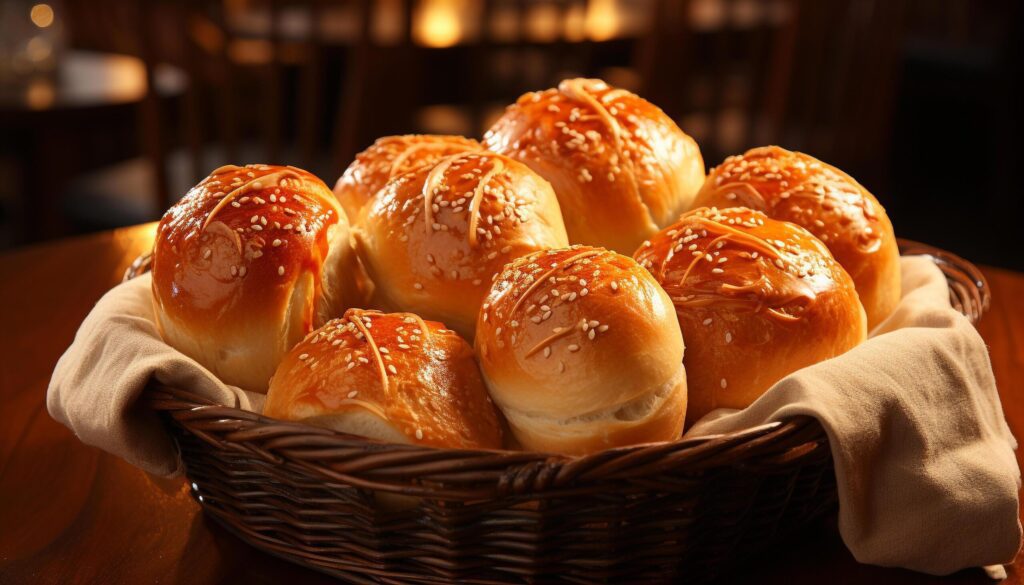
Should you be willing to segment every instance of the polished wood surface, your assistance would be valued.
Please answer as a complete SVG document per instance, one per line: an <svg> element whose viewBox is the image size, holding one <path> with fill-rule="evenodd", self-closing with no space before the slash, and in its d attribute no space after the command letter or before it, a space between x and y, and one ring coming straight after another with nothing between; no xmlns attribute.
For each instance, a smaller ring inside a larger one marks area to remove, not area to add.
<svg viewBox="0 0 1024 585"><path fill-rule="evenodd" d="M46 386L57 359L69 345L80 322L103 293L118 282L132 260L151 245L155 223L20 250L0 256L0 332L0 474L0 583L280 583L328 583L330 578L267 555L244 544L204 516L189 495L184 479L155 478L97 449L83 445L69 431L48 416L45 405ZM788 584L847 583L892 584L896 583L993 584L980 570L968 570L942 579L905 571L859 565L844 548L831 521L823 521L740 570L731 581ZM993 295L993 307L978 326L989 347L1007 418L1014 433L1020 437L1024 422L1024 274L985 267ZM1024 560L1018 559L1004 584L1024 584Z"/></svg>

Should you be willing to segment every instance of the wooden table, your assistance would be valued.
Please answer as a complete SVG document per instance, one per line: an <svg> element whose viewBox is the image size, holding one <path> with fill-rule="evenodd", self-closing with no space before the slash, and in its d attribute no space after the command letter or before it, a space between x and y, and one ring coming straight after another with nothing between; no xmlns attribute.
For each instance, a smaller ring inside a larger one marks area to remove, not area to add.
<svg viewBox="0 0 1024 585"><path fill-rule="evenodd" d="M329 578L277 559L249 547L206 518L188 494L184 480L155 478L97 449L83 445L69 431L49 418L45 406L46 387L55 362L72 340L77 327L99 297L119 281L128 263L152 244L154 223L29 248L0 256L0 332L0 485L0 583L202 583L225 582L266 583L328 583ZM801 584L834 583L951 583L992 584L980 570L965 571L942 579L905 571L858 565L843 546L832 523L823 521L774 553L751 563L735 580L741 582ZM993 293L993 306L979 326L990 350L1009 425L1019 438L1024 427L1024 275L993 268L985 268ZM1024 584L1024 560L1018 558L1006 583Z"/></svg>

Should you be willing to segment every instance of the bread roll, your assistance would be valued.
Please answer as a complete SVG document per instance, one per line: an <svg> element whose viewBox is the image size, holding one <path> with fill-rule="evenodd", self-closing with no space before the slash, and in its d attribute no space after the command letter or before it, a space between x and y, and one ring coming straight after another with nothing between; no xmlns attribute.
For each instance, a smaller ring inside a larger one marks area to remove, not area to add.
<svg viewBox="0 0 1024 585"><path fill-rule="evenodd" d="M498 415L483 385L471 348L466 341L439 323L424 320L411 313L387 314L350 308L343 318L332 320L302 341L285 357L272 381L264 410L266 416L286 420L302 421L343 432L391 442L419 444L453 448L501 448L502 440Z"/></svg>
<svg viewBox="0 0 1024 585"><path fill-rule="evenodd" d="M846 173L811 156L774 146L751 149L742 155L730 157L712 171L696 202L698 206L730 207L740 205L764 212L771 218L792 222L804 227L824 242L835 257L852 277L872 328L891 313L901 297L899 254L891 222L875 197Z"/></svg>
<svg viewBox="0 0 1024 585"><path fill-rule="evenodd" d="M564 249L537 252L512 262L498 275L481 310L477 326L476 348L485 382L519 442L525 449L572 454L583 454L617 446L676 439L681 433L687 404L686 377L683 368L683 341L670 299L649 274L629 258L600 248L576 246Z"/></svg>
<svg viewBox="0 0 1024 585"><path fill-rule="evenodd" d="M678 222L655 235L636 252L635 259L649 271L671 297L687 347L685 360L689 392L689 424L716 408L745 408L784 376L796 370L843 353L865 339L867 322L851 278L816 237L795 224L773 220L760 212L742 208L717 209L700 208L683 215Z"/></svg>
<svg viewBox="0 0 1024 585"><path fill-rule="evenodd" d="M601 246L629 255L646 238L687 210L704 180L704 165L697 144L657 107L628 91L612 88L600 80L570 79L560 83L557 89L528 93L519 98L484 136L485 145L492 150L523 161L552 184L560 202L570 241L574 243Z"/></svg>
<svg viewBox="0 0 1024 585"><path fill-rule="evenodd" d="M217 169L164 214L157 230L152 265L155 314L160 332L167 343L199 362L224 382L255 392L266 392L268 381L283 355L312 329L360 299L353 254L350 246L348 221L328 188L316 177L298 168L262 165L228 166Z"/></svg>
<svg viewBox="0 0 1024 585"><path fill-rule="evenodd" d="M388 311L408 311L443 322L471 341L479 308L494 275L511 259L541 249L567 246L567 239L557 199L546 181L518 162L495 153L483 152L452 155L432 166L422 167L393 179L380 191L356 227L356 248L376 286L372 306Z"/></svg>
<svg viewBox="0 0 1024 585"><path fill-rule="evenodd" d="M444 157L459 153L484 149L479 142L459 136L439 135L403 135L378 138L371 146L359 154L338 180L333 191L353 224L357 221L362 210L378 191L392 178L421 166L434 164Z"/></svg>

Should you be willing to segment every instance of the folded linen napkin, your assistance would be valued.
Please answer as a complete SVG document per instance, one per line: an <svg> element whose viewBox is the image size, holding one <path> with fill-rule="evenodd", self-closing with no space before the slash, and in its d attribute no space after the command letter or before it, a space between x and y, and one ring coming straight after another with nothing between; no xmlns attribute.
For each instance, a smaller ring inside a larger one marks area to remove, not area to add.
<svg viewBox="0 0 1024 585"><path fill-rule="evenodd" d="M895 312L872 331L868 341L841 356L801 370L781 380L752 405L741 411L722 409L708 414L685 433L689 437L731 432L800 415L814 416L826 430L835 464L839 501L839 529L845 544L859 562L943 575L965 568L1012 562L1021 544L1021 527L1018 516L1020 473L1014 454L1016 443L1005 421L985 344L972 325L949 305L948 288L942 273L927 257L904 257L901 264L903 296Z"/></svg>
<svg viewBox="0 0 1024 585"><path fill-rule="evenodd" d="M47 391L47 407L52 417L72 430L82 442L101 448L150 473L167 476L180 474L182 467L172 440L153 411L137 404L150 379L169 386L186 389L225 405L262 413L264 397L223 383L201 365L163 342L155 325L151 293L151 275L148 273L114 288L101 298L80 327L70 347L58 361Z"/></svg>
<svg viewBox="0 0 1024 585"><path fill-rule="evenodd" d="M740 412L715 411L697 423L687 437L728 432L800 414L817 417L829 434L839 486L841 532L848 547L860 562L909 568L935 574L1013 560L1022 534L1017 512L1020 475L1014 456L1015 443L1004 420L984 342L970 324L949 305L945 279L929 258L902 258L904 296L895 313L875 330L871 339L842 356L805 369L781 381L752 406ZM55 369L46 400L52 417L72 429L83 442L102 448L149 472L168 476L182 471L172 443L155 416L137 402L149 379L184 388L230 406L261 412L263 397L221 383L202 366L161 342L153 321L149 274L114 288L97 303Z"/></svg>

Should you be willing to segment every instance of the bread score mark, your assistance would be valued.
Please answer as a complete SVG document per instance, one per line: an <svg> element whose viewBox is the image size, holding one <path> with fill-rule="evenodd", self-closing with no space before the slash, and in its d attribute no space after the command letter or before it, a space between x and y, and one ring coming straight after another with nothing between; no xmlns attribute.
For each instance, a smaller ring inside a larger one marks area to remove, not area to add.
<svg viewBox="0 0 1024 585"><path fill-rule="evenodd" d="M526 359L530 357L559 339L575 331L582 331L586 334L588 320L584 317L580 322L581 328L573 327L555 327L552 334L540 342L528 351L524 356ZM545 357L550 357L550 352L546 352Z"/></svg>
<svg viewBox="0 0 1024 585"><path fill-rule="evenodd" d="M814 303L817 296L811 287L800 277L791 273L792 262L780 251L763 238L704 217L692 216L684 219L700 223L702 229L719 234L703 247L699 256L695 254L679 280L672 288L682 289L696 265L707 258L719 242L730 242L764 254L764 261L775 261L781 272L786 275L788 286L772 288L779 293L769 307L764 289L767 279L762 267L758 279L739 285L720 283L716 293L697 293L686 295L671 295L672 301L678 305L696 308L714 305L748 305L752 299L744 299L736 295L749 294L756 297L755 312L764 310L769 316L788 322L798 321L801 317L778 310L802 298ZM668 263L672 256L667 254L659 270L659 281L664 283ZM762 260L751 255L751 260L761 265ZM778 266L778 263L789 263L788 267Z"/></svg>
<svg viewBox="0 0 1024 585"><path fill-rule="evenodd" d="M444 158L433 167L428 174L424 182L422 190L422 195L424 200L425 224L425 229L426 233L430 233L434 223L433 210L433 201L434 191L438 189L443 184L444 176L450 166L456 161L468 153L459 153Z"/></svg>
<svg viewBox="0 0 1024 585"><path fill-rule="evenodd" d="M509 312L510 316L516 313L518 309L526 298L530 295L544 282L557 271L571 267L576 262L580 260L596 256L606 252L605 250L586 250L572 256L546 271L540 278L536 278L518 298ZM512 287L507 290L511 291Z"/></svg>
<svg viewBox="0 0 1024 585"><path fill-rule="evenodd" d="M429 234L433 228L434 223L433 204L434 195L444 183L444 176L452 165L461 159L474 153L476 151L467 151L448 156L441 160L432 168L425 181L422 190L424 205L425 231ZM479 212L486 187L493 178L505 170L505 165L500 159L492 158L492 168L477 181L469 207L469 223L467 236L471 246L475 247L478 243L477 234L477 228L479 224Z"/></svg>
<svg viewBox="0 0 1024 585"><path fill-rule="evenodd" d="M632 194L644 211L649 224L657 226L653 220L649 207L641 195L634 162L631 157L625 156L624 140L623 136L625 132L615 116L611 114L602 102L608 93L600 100L592 96L586 88L586 81L582 79L567 79L558 84L558 91L577 102L581 102L593 109L612 135L613 141L614 153L619 162L628 166L628 182L632 190ZM609 102L628 93L623 90L613 90L607 93L622 92L607 100Z"/></svg>
<svg viewBox="0 0 1024 585"><path fill-rule="evenodd" d="M264 188L264 183L280 186L287 186L286 181L289 179L294 179L301 182L302 178L294 170L286 169L251 179L231 191L220 199L220 200L207 216L200 231L205 231L208 226L219 211L229 204L233 199L242 194L251 190L260 190ZM221 167L218 171L225 168ZM216 170L214 174L218 174Z"/></svg>
<svg viewBox="0 0 1024 585"><path fill-rule="evenodd" d="M468 237L471 246L475 247L477 244L477 228L479 221L479 210L481 205L485 187L495 176L504 171L505 167L501 160L497 159L493 159L492 168L478 181L469 209L470 218L468 230L469 230Z"/></svg>
<svg viewBox="0 0 1024 585"><path fill-rule="evenodd" d="M389 168L388 175L389 179L397 175L403 164L415 154L425 150L431 150L437 148L448 150L462 149L459 154L465 154L478 149L470 145L461 145L453 143L448 143L438 140L421 139L422 141L406 148L397 156L393 160Z"/></svg>

